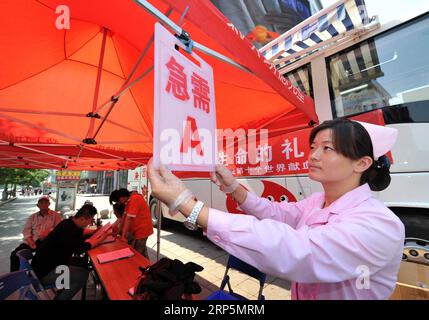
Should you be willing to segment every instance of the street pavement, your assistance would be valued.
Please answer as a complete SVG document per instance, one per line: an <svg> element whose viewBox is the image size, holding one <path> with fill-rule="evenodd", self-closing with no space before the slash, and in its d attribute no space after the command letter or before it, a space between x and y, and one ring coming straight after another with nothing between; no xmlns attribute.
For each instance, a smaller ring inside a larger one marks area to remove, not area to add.
<svg viewBox="0 0 429 320"><path fill-rule="evenodd" d="M196 280L202 288L200 296L202 300L215 291L218 290L225 272L225 268L228 257L227 253L204 237L201 232L189 231L181 223L171 223L168 227L162 228L161 235L160 258L164 256L174 259L179 259L184 263L192 261L204 267L203 271L197 273ZM36 203L39 196L31 196L29 197L19 197L13 201L0 205L0 274L9 272L9 260L10 252L19 245L22 238L22 229L29 215L37 211ZM251 277L234 270L230 270L231 285L234 291L250 299L256 299L259 288L259 282ZM290 300L290 281L268 276L264 287L263 294L267 300ZM80 207L86 200L90 200L96 207L100 211L104 209L111 209L107 196L94 195L78 195L76 203L76 208ZM157 250L157 230L154 228L154 234L150 236L147 243L150 260L155 263ZM88 290L87 299L100 297L102 296L93 294ZM55 202L51 201L51 209L55 208ZM103 220L104 224L110 220Z"/></svg>

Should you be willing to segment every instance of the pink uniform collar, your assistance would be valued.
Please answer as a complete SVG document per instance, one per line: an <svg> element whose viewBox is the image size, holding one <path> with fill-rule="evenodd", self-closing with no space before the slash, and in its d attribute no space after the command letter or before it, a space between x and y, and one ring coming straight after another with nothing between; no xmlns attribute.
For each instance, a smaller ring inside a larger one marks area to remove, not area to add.
<svg viewBox="0 0 429 320"><path fill-rule="evenodd" d="M340 214L343 210L352 208L357 207L361 202L365 201L373 196L369 185L366 183L346 193L334 202L329 206L325 208L328 212L336 214ZM322 192L320 198L319 197L320 203L320 208L323 204L325 195Z"/></svg>

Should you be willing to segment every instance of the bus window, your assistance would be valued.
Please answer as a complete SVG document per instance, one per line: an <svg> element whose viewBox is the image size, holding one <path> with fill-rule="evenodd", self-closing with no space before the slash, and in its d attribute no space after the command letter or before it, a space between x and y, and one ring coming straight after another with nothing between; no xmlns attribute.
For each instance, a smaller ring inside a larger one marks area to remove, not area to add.
<svg viewBox="0 0 429 320"><path fill-rule="evenodd" d="M284 74L284 77L288 79L294 87L298 88L301 92L308 96L309 96L313 97L313 93L311 79L311 71L310 64L308 64L304 66L294 70L288 73Z"/></svg>
<svg viewBox="0 0 429 320"><path fill-rule="evenodd" d="M397 106L418 107L419 111L414 114L425 117L424 121L429 121L429 107L426 103L429 99L429 38L429 16L425 15L413 21L347 49L328 58L327 63L331 102L334 118L348 116L385 107ZM414 119L410 116L409 122L417 121L422 119Z"/></svg>

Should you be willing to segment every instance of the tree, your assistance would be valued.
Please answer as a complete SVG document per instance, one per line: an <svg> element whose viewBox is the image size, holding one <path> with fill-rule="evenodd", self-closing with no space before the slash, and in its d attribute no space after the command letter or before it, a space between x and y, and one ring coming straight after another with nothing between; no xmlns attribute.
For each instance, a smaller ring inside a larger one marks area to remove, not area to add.
<svg viewBox="0 0 429 320"><path fill-rule="evenodd" d="M16 193L16 185L32 186L36 187L40 185L49 175L49 170L30 169L26 169L16 168L18 169L10 168L0 168L0 185L4 185L2 200L6 200L8 196L8 188L9 184L13 184L13 192Z"/></svg>
<svg viewBox="0 0 429 320"><path fill-rule="evenodd" d="M16 169L3 168L0 168L0 185L4 185L2 196L2 200L6 200L8 196L8 185L10 182L14 174L14 170Z"/></svg>

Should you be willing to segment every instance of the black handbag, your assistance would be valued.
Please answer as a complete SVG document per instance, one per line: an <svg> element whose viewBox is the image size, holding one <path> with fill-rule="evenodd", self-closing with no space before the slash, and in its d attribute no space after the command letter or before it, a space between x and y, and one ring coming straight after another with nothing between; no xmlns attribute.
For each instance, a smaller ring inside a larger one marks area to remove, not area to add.
<svg viewBox="0 0 429 320"><path fill-rule="evenodd" d="M193 294L197 294L201 292L201 287L195 280L194 282L195 273L203 270L204 268L199 265L192 262L184 263L177 259L173 260L168 258L161 258L159 261L145 268L141 267L140 266L141 274L134 289L133 300L188 300Z"/></svg>

